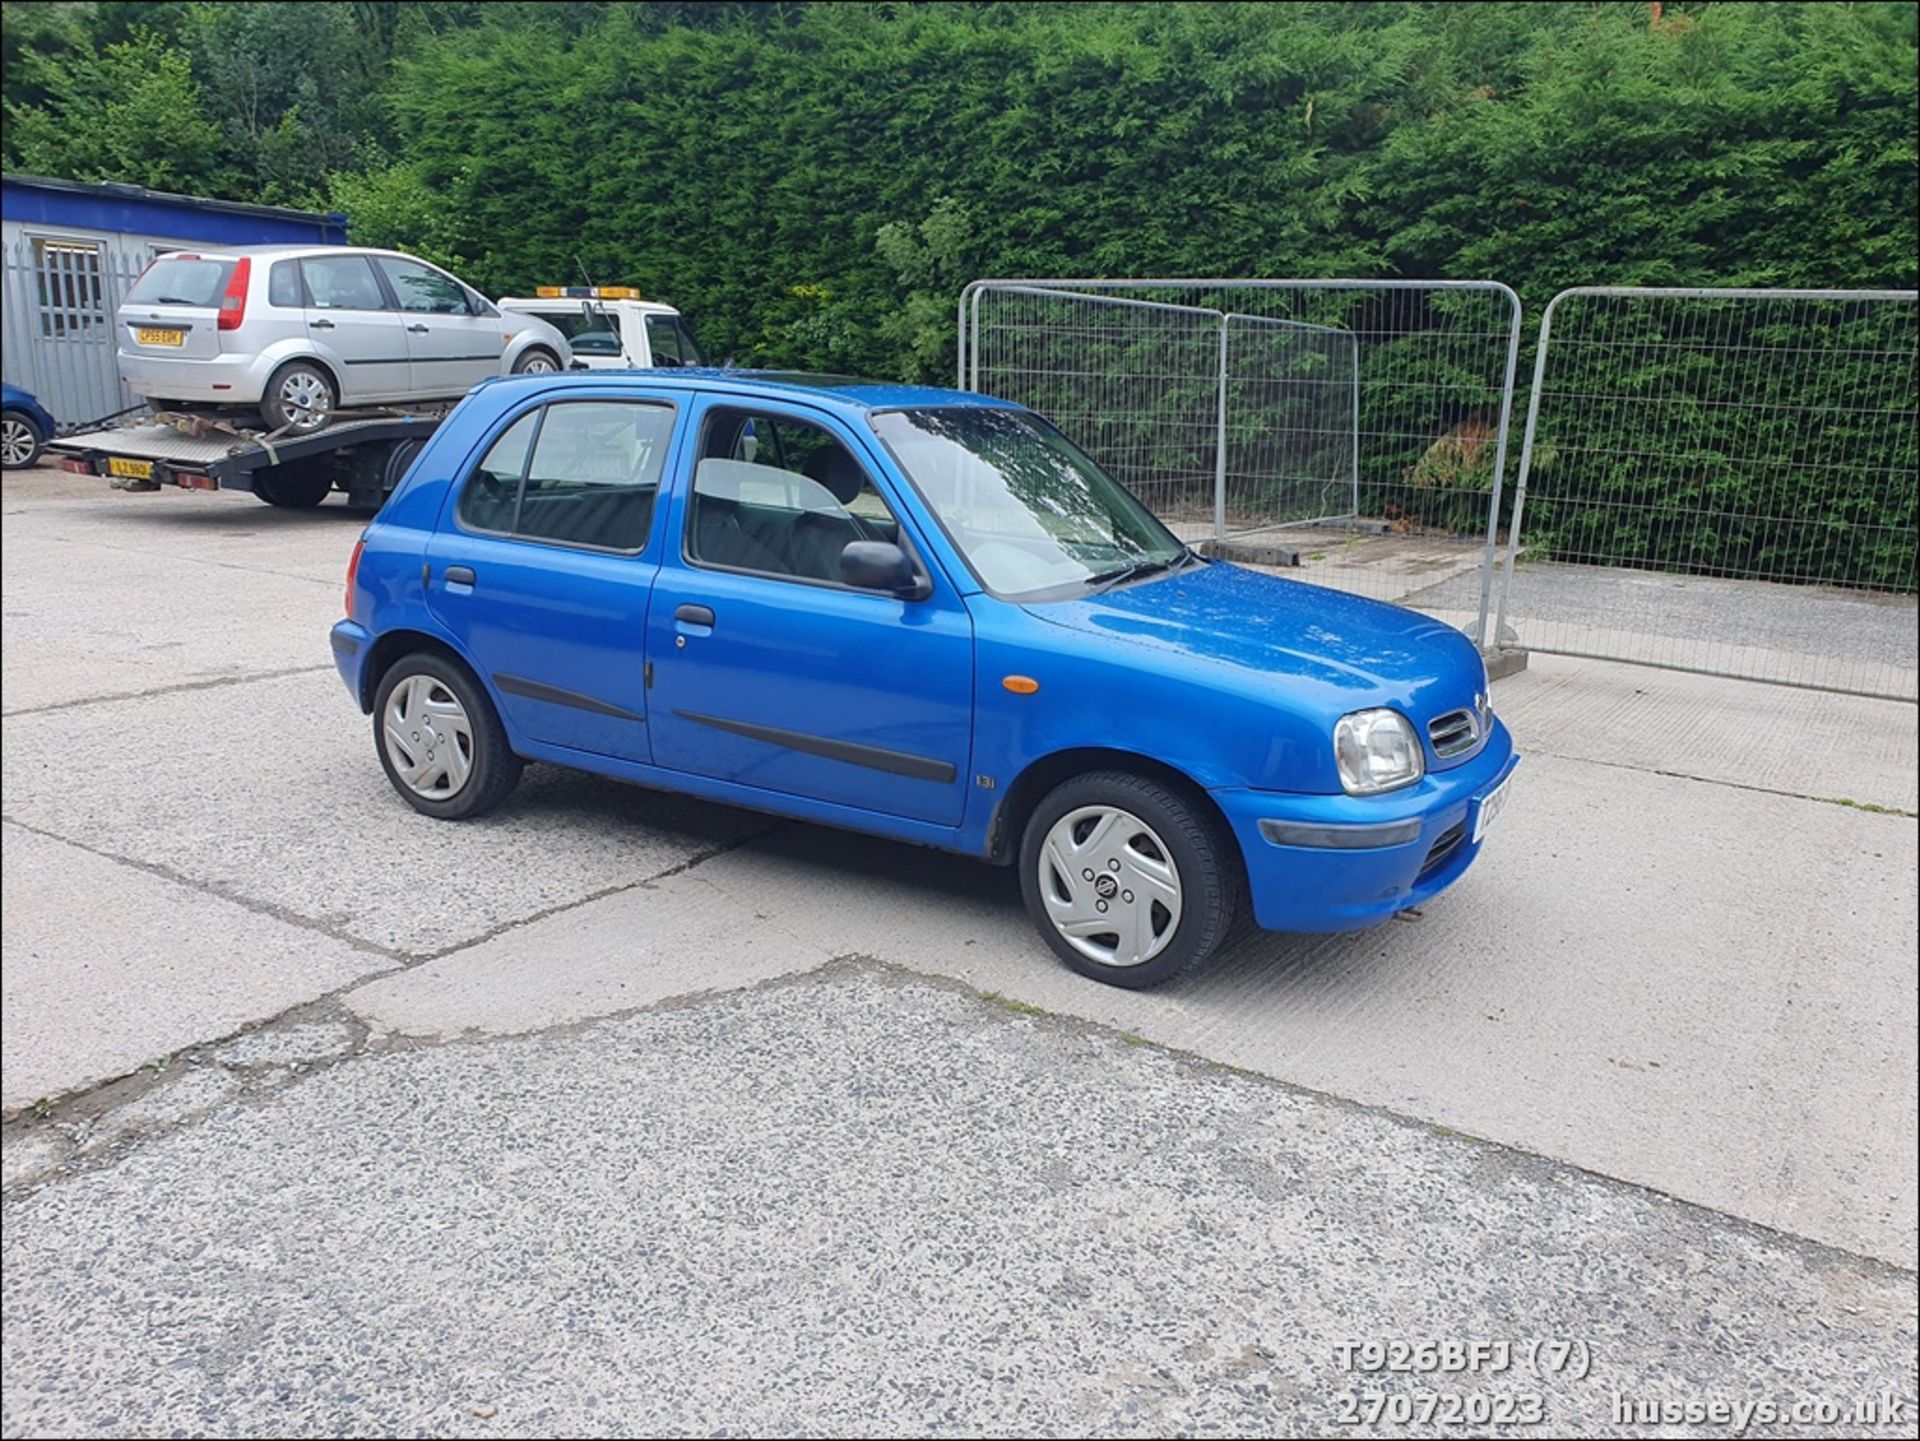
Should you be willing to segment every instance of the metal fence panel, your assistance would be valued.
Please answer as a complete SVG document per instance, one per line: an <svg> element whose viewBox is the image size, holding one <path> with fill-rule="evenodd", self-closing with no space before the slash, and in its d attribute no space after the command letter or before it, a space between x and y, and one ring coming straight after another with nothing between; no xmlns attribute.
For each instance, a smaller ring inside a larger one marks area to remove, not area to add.
<svg viewBox="0 0 1920 1441"><path fill-rule="evenodd" d="M1019 400L1050 419L1160 515L1196 535L1212 524L1218 465L1222 314L1209 308L1013 285L996 289L990 348L973 358L978 390Z"/></svg>
<svg viewBox="0 0 1920 1441"><path fill-rule="evenodd" d="M3 313L6 378L30 391L64 424L76 424L118 412L136 403L118 377L114 316L145 261L103 242L26 236L6 247L0 309Z"/></svg>
<svg viewBox="0 0 1920 1441"><path fill-rule="evenodd" d="M1223 456L1214 519L1216 536L1248 535L1285 526L1352 519L1359 514L1359 347L1356 335L1342 328L1231 312L1222 319Z"/></svg>
<svg viewBox="0 0 1920 1441"><path fill-rule="evenodd" d="M1501 637L1532 649L1908 700L1916 698L1916 490L1920 488L1920 413L1916 412L1916 294L1904 292L1579 287L1557 295L1543 313L1498 621Z"/></svg>
<svg viewBox="0 0 1920 1441"><path fill-rule="evenodd" d="M1182 534L1256 538L1298 578L1423 609L1481 638L1485 628L1519 342L1519 298L1499 282L1309 280L1044 278L975 281L962 292L958 320L961 386L1012 398L1047 414L1085 445L1103 386L1123 389L1135 464L1122 478ZM1207 313L1225 315L1225 415L1214 418L1225 440L1211 515L1205 507L1201 404L1207 370L1199 339ZM1104 312L1098 343L1079 343L1064 329L1047 348L1034 344L1034 296L1065 294L1142 302L1162 310L1114 308ZM1190 317L1183 350L1158 354L1169 313ZM1146 437L1162 426L1190 442L1157 450Z"/></svg>

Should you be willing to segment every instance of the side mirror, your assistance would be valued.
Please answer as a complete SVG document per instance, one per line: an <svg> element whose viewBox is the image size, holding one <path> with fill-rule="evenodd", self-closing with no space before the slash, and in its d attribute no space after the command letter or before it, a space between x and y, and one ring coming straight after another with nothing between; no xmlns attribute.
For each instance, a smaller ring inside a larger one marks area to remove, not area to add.
<svg viewBox="0 0 1920 1441"><path fill-rule="evenodd" d="M887 592L904 599L921 599L930 593L931 586L916 573L910 560L897 544L878 541L854 541L847 544L841 554L840 566L842 582L852 587Z"/></svg>

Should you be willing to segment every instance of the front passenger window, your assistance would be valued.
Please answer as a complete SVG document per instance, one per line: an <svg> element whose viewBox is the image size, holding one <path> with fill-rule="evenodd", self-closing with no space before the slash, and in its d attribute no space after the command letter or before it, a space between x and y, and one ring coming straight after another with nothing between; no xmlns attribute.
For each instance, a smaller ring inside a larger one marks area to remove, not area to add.
<svg viewBox="0 0 1920 1441"><path fill-rule="evenodd" d="M840 440L817 425L784 417L722 409L712 412L694 479L686 545L689 559L717 567L818 582L841 583L841 556L847 544L861 540L899 543L899 526L860 462Z"/></svg>
<svg viewBox="0 0 1920 1441"><path fill-rule="evenodd" d="M451 278L420 263L382 256L376 259L398 298L401 310L411 312L463 315L472 314L468 295L464 288Z"/></svg>

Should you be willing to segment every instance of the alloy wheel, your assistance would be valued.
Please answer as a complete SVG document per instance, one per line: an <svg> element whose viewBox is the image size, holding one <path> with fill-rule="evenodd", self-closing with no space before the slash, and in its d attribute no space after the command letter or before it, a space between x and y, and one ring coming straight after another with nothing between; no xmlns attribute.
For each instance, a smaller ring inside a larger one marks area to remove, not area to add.
<svg viewBox="0 0 1920 1441"><path fill-rule="evenodd" d="M24 421L8 418L0 428L0 458L8 467L24 465L32 454L35 446L35 435Z"/></svg>

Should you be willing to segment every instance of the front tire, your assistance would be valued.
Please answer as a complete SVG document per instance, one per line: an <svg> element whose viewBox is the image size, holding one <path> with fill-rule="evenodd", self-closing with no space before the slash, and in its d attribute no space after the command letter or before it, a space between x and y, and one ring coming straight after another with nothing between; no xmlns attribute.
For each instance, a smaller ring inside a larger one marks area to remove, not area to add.
<svg viewBox="0 0 1920 1441"><path fill-rule="evenodd" d="M512 368L512 374L555 374L560 370L558 357L544 348L530 347L517 358Z"/></svg>
<svg viewBox="0 0 1920 1441"><path fill-rule="evenodd" d="M40 457L44 439L31 416L24 412L15 410L0 411L0 463L7 469L24 468L34 465Z"/></svg>
<svg viewBox="0 0 1920 1441"><path fill-rule="evenodd" d="M270 379L260 406L262 418L271 430L285 430L293 434L311 434L323 428L331 418L338 404L338 395L332 379L318 365L297 360L280 367Z"/></svg>
<svg viewBox="0 0 1920 1441"><path fill-rule="evenodd" d="M1056 787L1033 812L1024 831L1019 862L1023 894L1035 925L1054 952L1078 973L1103 983L1137 989L1158 985L1205 962L1232 932L1241 901L1238 861L1197 803L1156 780L1123 772L1098 772L1073 778Z"/></svg>
<svg viewBox="0 0 1920 1441"><path fill-rule="evenodd" d="M487 694L464 668L432 652L414 652L395 662L384 674L376 691L373 718L374 740L383 768L396 791L416 810L439 819L460 820L476 817L497 806L516 786L524 764L511 750L504 728Z"/></svg>

